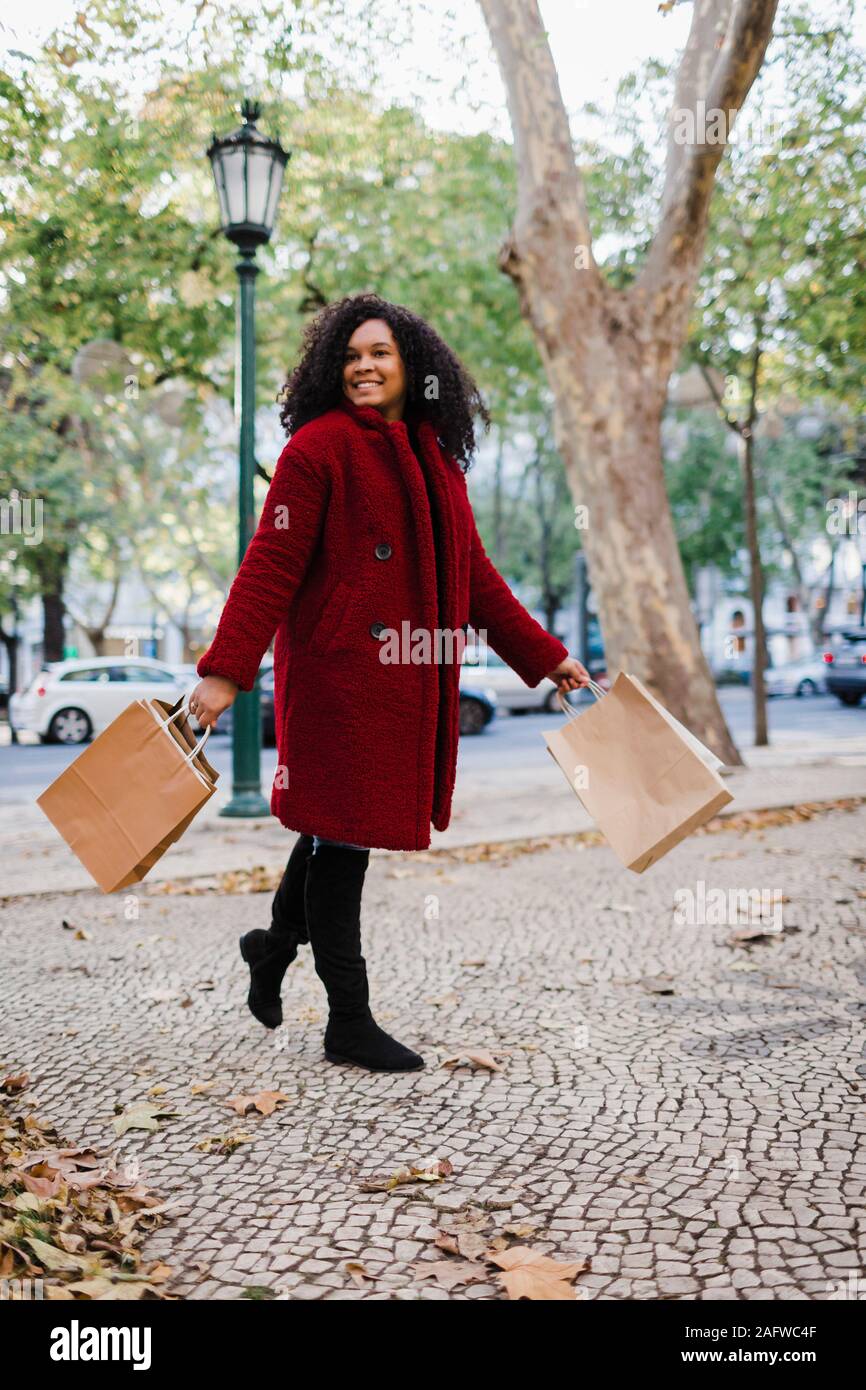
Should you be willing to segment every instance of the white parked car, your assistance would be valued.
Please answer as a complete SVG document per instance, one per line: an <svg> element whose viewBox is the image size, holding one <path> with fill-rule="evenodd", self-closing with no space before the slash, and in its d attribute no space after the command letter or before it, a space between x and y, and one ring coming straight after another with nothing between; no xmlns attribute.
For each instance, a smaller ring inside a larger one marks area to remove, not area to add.
<svg viewBox="0 0 866 1390"><path fill-rule="evenodd" d="M545 678L534 688L528 687L519 676L491 648L469 644L464 651L460 674L460 687L476 687L492 691L499 709L514 712L534 711L560 712L561 708L557 698L555 685ZM573 694L569 703L574 701Z"/></svg>
<svg viewBox="0 0 866 1390"><path fill-rule="evenodd" d="M765 689L768 696L794 696L799 697L815 695L826 692L826 681L827 667L820 655L800 659L767 669L764 674Z"/></svg>
<svg viewBox="0 0 866 1390"><path fill-rule="evenodd" d="M71 659L45 666L26 691L9 697L9 720L16 731L28 731L38 734L43 742L78 744L99 733L131 703L140 698L159 698L174 703L192 684L163 663L149 658L102 657Z"/></svg>

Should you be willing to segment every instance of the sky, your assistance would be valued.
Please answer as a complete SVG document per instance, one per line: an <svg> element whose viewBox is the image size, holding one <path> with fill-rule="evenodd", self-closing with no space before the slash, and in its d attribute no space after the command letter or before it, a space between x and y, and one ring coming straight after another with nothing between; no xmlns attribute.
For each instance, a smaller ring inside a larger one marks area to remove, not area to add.
<svg viewBox="0 0 866 1390"><path fill-rule="evenodd" d="M408 0L376 0L376 12L381 16L393 11L396 25L403 29L408 15L410 38L399 67L384 74L382 87L397 100L405 100L409 92L419 97L423 114L431 124L469 133L482 128L509 135L504 95L479 5L469 0ZM575 110L588 101L605 102L618 80L649 56L673 58L687 35L690 6L684 3L666 18L658 13L656 0L542 0L542 13L551 41L566 105ZM80 7L78 0L31 0L27 7L0 0L4 47L20 47L27 52L61 20L72 17ZM471 95L450 93L455 66L454 51L448 39L450 34L466 38L472 62L460 65L463 72L471 71ZM240 0L236 8L255 10L257 0ZM457 15L456 24L446 24L444 15L453 8ZM165 10L189 8L166 0ZM480 103L480 111L473 112L474 101Z"/></svg>
<svg viewBox="0 0 866 1390"><path fill-rule="evenodd" d="M384 101L405 102L411 99L431 127L469 134L483 129L510 142L511 134L504 92L479 3L471 0L354 0L354 12L372 14L386 32L400 34L406 42L399 60L382 63L376 87ZM548 32L566 107L573 114L589 103L611 108L618 81L651 57L672 64L685 41L691 16L690 0L679 0L672 13L659 14L658 0L541 0L540 9ZM31 0L27 7L0 0L1 46L31 50L62 20L74 18L81 0ZM196 0L162 0L165 15L178 15L178 32L182 32L180 20L192 14ZM840 0L808 0L817 22L832 13ZM234 9L255 14L260 0L235 0ZM866 3L858 3L860 37L866 45ZM665 112L652 114L658 130L663 130ZM147 87L147 74L140 74L141 92ZM130 88L130 73L123 73L123 86ZM781 0L780 15L788 8L788 0Z"/></svg>

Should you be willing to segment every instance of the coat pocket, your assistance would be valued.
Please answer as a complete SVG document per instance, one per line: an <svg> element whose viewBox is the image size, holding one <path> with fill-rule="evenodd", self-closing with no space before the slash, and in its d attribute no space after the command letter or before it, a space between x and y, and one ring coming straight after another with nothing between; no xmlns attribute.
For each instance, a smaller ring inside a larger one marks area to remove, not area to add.
<svg viewBox="0 0 866 1390"><path fill-rule="evenodd" d="M319 655L325 654L332 645L339 632L353 595L353 590L349 584L341 580L337 584L326 602L319 619L313 630L310 641L310 650Z"/></svg>

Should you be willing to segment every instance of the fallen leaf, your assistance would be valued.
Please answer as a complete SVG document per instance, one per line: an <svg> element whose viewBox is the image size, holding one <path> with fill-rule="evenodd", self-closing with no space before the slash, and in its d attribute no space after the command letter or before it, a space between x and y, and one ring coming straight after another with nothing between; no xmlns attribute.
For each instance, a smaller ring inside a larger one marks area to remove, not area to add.
<svg viewBox="0 0 866 1390"><path fill-rule="evenodd" d="M93 1301L108 1300L134 1301L140 1299L147 1292L156 1292L147 1280L124 1281L120 1282L104 1276L99 1276L89 1279L81 1280L66 1286L71 1291Z"/></svg>
<svg viewBox="0 0 866 1390"><path fill-rule="evenodd" d="M453 1069L461 1065L470 1065L474 1068L500 1072L504 1069L497 1063L491 1053L483 1051L464 1050L445 1060L439 1065L446 1068Z"/></svg>
<svg viewBox="0 0 866 1390"><path fill-rule="evenodd" d="M246 1132L234 1132L224 1136L212 1135L207 1136L196 1144L195 1148L204 1152L210 1152L215 1149L219 1152L229 1155L242 1143L252 1141L255 1136Z"/></svg>
<svg viewBox="0 0 866 1390"><path fill-rule="evenodd" d="M239 1115L243 1117L251 1110L255 1110L264 1116L271 1115L279 1103L288 1102L290 1098L282 1092L265 1090L252 1095L242 1095L229 1099L226 1103Z"/></svg>
<svg viewBox="0 0 866 1390"><path fill-rule="evenodd" d="M178 1113L163 1109L160 1105L146 1101L139 1101L128 1107L115 1117L112 1122L115 1132L119 1137L131 1129L139 1129L149 1132L155 1132L158 1128L158 1120Z"/></svg>
<svg viewBox="0 0 866 1390"><path fill-rule="evenodd" d="M490 1254L489 1260L503 1271L497 1276L511 1299L549 1300L576 1300L576 1295L572 1282L577 1275L589 1267L587 1261L568 1263L554 1260L525 1246L515 1246L507 1250Z"/></svg>
<svg viewBox="0 0 866 1390"><path fill-rule="evenodd" d="M459 1254L458 1237L448 1232L439 1231L436 1236L434 1242L435 1246L447 1252L455 1255Z"/></svg>
<svg viewBox="0 0 866 1390"><path fill-rule="evenodd" d="M782 935L781 931L756 925L740 927L731 932L727 938L725 944L733 946L738 946L753 941L777 939Z"/></svg>
<svg viewBox="0 0 866 1390"><path fill-rule="evenodd" d="M24 1241L30 1248L43 1268L52 1271L82 1270L87 1264L91 1263L91 1259L66 1252L47 1242L32 1236L25 1236Z"/></svg>
<svg viewBox="0 0 866 1390"><path fill-rule="evenodd" d="M674 977L666 975L660 975L652 977L644 977L638 981L644 990L650 993L665 995L671 995L675 993L674 983Z"/></svg>
<svg viewBox="0 0 866 1390"><path fill-rule="evenodd" d="M58 1194L63 1180L60 1172L56 1170L52 1178L34 1176L22 1170L20 1173L13 1173L13 1178L18 1178L29 1192L40 1198L53 1198Z"/></svg>
<svg viewBox="0 0 866 1390"><path fill-rule="evenodd" d="M400 1170L389 1177L368 1180L360 1184L360 1191L388 1191L400 1185L419 1183L440 1182L454 1171L449 1159L435 1161L427 1168L412 1166L408 1169Z"/></svg>
<svg viewBox="0 0 866 1390"><path fill-rule="evenodd" d="M441 1259L433 1261L415 1261L411 1266L419 1279L433 1278L439 1286L447 1290L466 1284L481 1282L489 1277L483 1267L464 1260Z"/></svg>
<svg viewBox="0 0 866 1390"><path fill-rule="evenodd" d="M468 1231L481 1231L488 1227L493 1219L491 1214L487 1211L472 1207L468 1207L451 1214L443 1214L438 1221L443 1232L458 1234Z"/></svg>

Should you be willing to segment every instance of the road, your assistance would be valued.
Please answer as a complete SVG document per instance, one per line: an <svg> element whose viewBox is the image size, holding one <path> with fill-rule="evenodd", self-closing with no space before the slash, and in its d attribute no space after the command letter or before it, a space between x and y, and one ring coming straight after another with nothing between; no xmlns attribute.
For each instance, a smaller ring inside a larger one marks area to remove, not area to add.
<svg viewBox="0 0 866 1390"><path fill-rule="evenodd" d="M462 778L476 772L487 778L499 768L507 768L510 779L537 768L542 730L556 726L557 716L536 714L516 716L500 715L481 736L462 738L459 748L459 772ZM845 708L833 696L819 696L807 699L777 698L768 703L771 741L780 745L819 738L821 742L842 749L848 740L866 737L866 708ZM82 750L33 742L13 747L7 743L0 747L0 804L31 802ZM719 691L721 704L734 740L743 749L752 744L752 703L749 689L726 686ZM209 741L208 758L227 781L231 772L231 746L228 738L216 732ZM265 749L262 755L262 785L269 786L273 778L276 761L275 750ZM8 728L2 727L3 736L8 741Z"/></svg>

